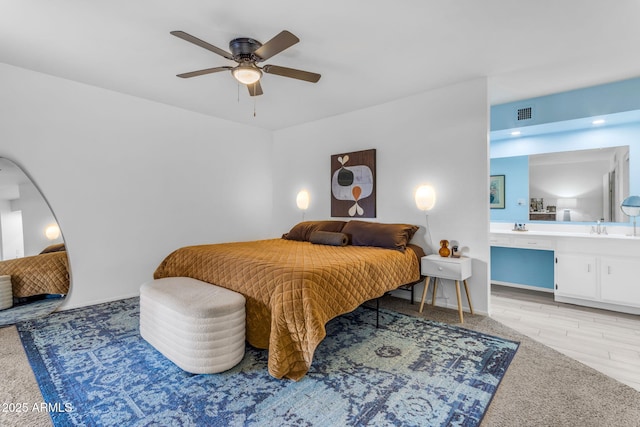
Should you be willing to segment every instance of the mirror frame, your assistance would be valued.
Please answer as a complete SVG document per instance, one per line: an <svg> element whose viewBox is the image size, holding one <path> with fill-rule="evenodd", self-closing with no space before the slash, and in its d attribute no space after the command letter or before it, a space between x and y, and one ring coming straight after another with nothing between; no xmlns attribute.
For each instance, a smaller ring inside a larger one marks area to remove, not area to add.
<svg viewBox="0 0 640 427"><path fill-rule="evenodd" d="M0 328L20 322L49 315L62 305L71 289L71 275L69 257L66 251L65 241L56 216L48 201L39 187L25 169L18 162L0 155L0 174L4 168L7 174L0 177L0 188L4 188L4 194L0 194L2 205L0 209L0 236L2 235L3 219L7 222L5 233L12 228L16 243L13 248L18 256L12 259L3 254L0 264L0 275L12 276L8 283L11 289L10 300L8 300L6 280L0 283L1 289L5 298L0 305ZM54 224L60 232L45 236L46 230ZM11 221L7 216L14 212L21 211L20 217L14 217L15 225L11 226ZM28 209L27 222L23 225L24 209ZM16 288L20 288L20 292L16 292ZM10 205L17 204L17 208ZM24 232L27 227L30 231ZM28 183L28 187L23 186Z"/></svg>

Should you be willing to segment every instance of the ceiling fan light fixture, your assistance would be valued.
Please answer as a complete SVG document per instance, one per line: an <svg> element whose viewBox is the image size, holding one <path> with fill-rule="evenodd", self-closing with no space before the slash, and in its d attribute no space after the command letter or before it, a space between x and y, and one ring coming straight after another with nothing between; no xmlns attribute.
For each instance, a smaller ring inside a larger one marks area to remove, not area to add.
<svg viewBox="0 0 640 427"><path fill-rule="evenodd" d="M248 85L254 84L256 82L260 79L262 75L262 71L254 65L240 65L232 70L232 74L237 81L243 84Z"/></svg>

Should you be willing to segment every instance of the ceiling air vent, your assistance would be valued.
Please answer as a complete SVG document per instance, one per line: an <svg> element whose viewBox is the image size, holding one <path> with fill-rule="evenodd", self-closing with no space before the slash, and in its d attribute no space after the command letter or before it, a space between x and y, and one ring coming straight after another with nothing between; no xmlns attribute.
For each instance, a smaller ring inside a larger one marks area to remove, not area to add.
<svg viewBox="0 0 640 427"><path fill-rule="evenodd" d="M519 121L524 120L528 120L532 119L532 107L526 107L524 108L519 108L517 111L517 120Z"/></svg>

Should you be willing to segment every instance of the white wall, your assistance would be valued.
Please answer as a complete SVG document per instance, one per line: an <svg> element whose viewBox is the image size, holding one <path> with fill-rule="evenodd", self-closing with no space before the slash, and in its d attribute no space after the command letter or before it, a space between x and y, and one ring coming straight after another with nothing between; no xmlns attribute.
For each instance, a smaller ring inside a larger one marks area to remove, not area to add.
<svg viewBox="0 0 640 427"><path fill-rule="evenodd" d="M482 314L489 312L489 247L488 240L489 218L488 193L488 116L487 81L483 78L428 92L378 106L278 131L274 135L273 171L274 235L286 232L302 217L296 207L295 198L298 191L305 187L311 194L311 203L304 219L327 219L330 215L330 155L373 148L377 150L377 222L407 222L422 226L416 240L424 245L426 217L415 206L413 192L419 184L428 183L434 186L438 201L429 215L432 240L437 248L440 239L456 240L466 249L464 254L475 258L473 275L469 281L474 309ZM439 286L438 304L457 306L453 285Z"/></svg>
<svg viewBox="0 0 640 427"><path fill-rule="evenodd" d="M46 227L56 223L55 218L39 191L32 183L24 183L19 185L20 198L11 202L12 210L21 211L21 227L20 232L24 242L24 256L30 256L39 254L43 249L52 244L57 243L62 243L61 237L53 241L48 240L45 234Z"/></svg>
<svg viewBox="0 0 640 427"><path fill-rule="evenodd" d="M24 244L22 220L22 214L19 210L15 212L11 210L11 203L7 200L0 200L0 232L2 240L0 246L0 259L5 260L19 258L24 256Z"/></svg>
<svg viewBox="0 0 640 427"><path fill-rule="evenodd" d="M0 101L0 156L9 158L25 169L45 195L55 214L65 239L71 263L72 285L66 308L137 295L140 284L150 279L159 262L171 251L184 245L268 237L272 206L271 169L272 136L271 132L226 121L6 65L0 63L0 75L3 91Z"/></svg>

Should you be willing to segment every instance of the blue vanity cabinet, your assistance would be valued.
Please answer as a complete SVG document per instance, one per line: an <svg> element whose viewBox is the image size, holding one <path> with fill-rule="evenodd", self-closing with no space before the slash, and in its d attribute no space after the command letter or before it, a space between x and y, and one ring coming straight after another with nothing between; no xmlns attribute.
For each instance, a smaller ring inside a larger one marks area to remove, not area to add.
<svg viewBox="0 0 640 427"><path fill-rule="evenodd" d="M554 252L551 250L545 250L499 247L491 246L491 282L504 285L544 291L550 292L554 292Z"/></svg>
<svg viewBox="0 0 640 427"><path fill-rule="evenodd" d="M554 292L554 258L553 241L549 239L520 236L509 237L492 235L490 239L491 249L491 283L548 292Z"/></svg>

